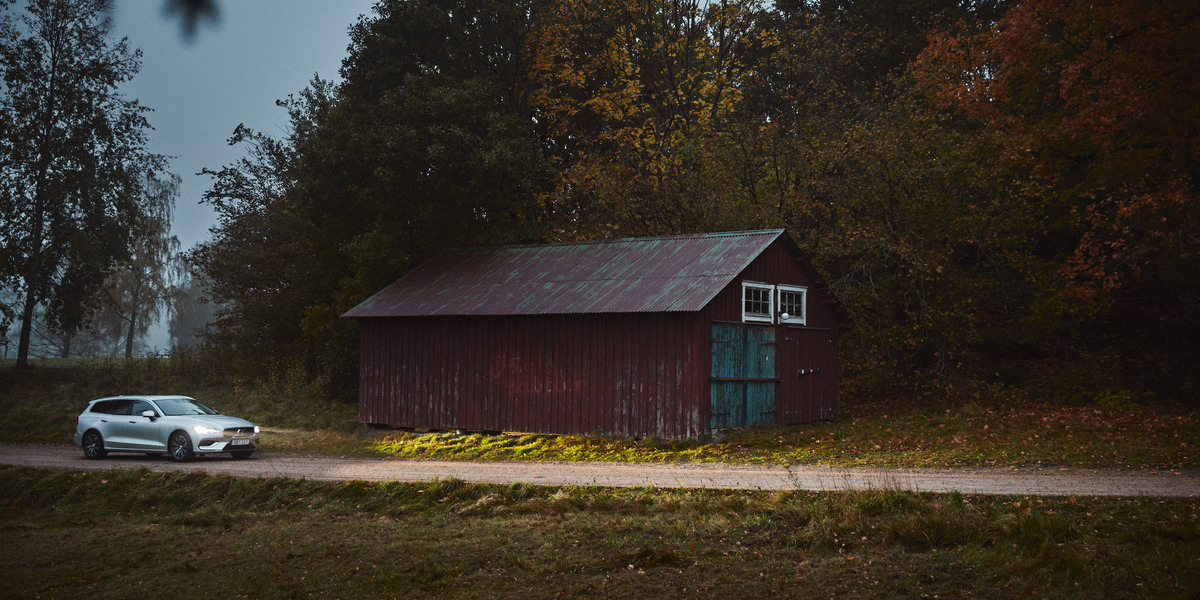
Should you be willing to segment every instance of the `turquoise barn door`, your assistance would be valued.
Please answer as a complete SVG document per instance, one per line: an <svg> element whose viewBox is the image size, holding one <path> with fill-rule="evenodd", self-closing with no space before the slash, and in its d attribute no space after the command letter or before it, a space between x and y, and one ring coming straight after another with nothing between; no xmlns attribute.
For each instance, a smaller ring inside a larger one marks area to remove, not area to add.
<svg viewBox="0 0 1200 600"><path fill-rule="evenodd" d="M775 331L774 327L718 323L713 323L711 341L712 364L710 378L711 411L710 428L715 429L775 423L775 388L778 382L775 373Z"/></svg>

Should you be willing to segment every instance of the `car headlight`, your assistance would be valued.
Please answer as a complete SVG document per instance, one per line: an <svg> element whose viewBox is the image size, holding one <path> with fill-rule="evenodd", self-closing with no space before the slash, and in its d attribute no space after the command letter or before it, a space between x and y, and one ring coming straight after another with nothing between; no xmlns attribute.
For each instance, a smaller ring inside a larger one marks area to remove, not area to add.
<svg viewBox="0 0 1200 600"><path fill-rule="evenodd" d="M209 426L203 425L198 424L193 426L193 430L197 433L203 435L213 435L221 433L221 430Z"/></svg>
<svg viewBox="0 0 1200 600"><path fill-rule="evenodd" d="M259 434L260 430L258 426L256 424L254 427L254 434Z"/></svg>

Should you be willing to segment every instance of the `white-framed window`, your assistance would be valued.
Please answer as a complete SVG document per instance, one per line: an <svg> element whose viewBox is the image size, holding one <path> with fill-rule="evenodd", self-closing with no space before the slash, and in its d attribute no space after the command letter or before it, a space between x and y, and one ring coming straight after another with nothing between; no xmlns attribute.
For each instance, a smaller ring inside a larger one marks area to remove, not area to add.
<svg viewBox="0 0 1200 600"><path fill-rule="evenodd" d="M774 296L775 286L752 282L742 282L743 291L742 306L742 321L747 322L761 322L774 323Z"/></svg>
<svg viewBox="0 0 1200 600"><path fill-rule="evenodd" d="M807 291L805 287L786 285L776 285L778 306L777 312L780 323L806 324L806 307Z"/></svg>

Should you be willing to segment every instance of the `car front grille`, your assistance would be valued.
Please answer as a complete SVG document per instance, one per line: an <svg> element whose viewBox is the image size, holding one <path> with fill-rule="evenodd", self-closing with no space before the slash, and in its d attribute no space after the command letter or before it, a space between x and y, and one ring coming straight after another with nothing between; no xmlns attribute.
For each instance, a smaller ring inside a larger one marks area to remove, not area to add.
<svg viewBox="0 0 1200 600"><path fill-rule="evenodd" d="M237 427L235 428L226 428L223 433L225 437L249 436L254 433L254 427Z"/></svg>

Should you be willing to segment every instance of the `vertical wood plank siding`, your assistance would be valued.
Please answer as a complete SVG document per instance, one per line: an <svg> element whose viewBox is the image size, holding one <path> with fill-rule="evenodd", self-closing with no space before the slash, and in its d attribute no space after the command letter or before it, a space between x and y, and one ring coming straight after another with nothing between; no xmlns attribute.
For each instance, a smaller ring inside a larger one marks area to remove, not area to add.
<svg viewBox="0 0 1200 600"><path fill-rule="evenodd" d="M594 433L635 436L688 437L710 432L711 323L741 321L742 281L807 286L807 325L776 324L776 423L789 424L832 418L837 406L837 316L788 246L777 239L699 312L614 313L537 315L361 317L360 418L363 422L404 426L555 433Z"/></svg>
<svg viewBox="0 0 1200 600"><path fill-rule="evenodd" d="M705 374L704 354L695 347L699 342L707 346L707 335L697 335L699 322L695 313L667 314L646 314L458 317L412 317L363 319L361 344L361 389L360 418L365 422L426 427L539 432L575 432L641 436L686 437L706 432L707 393L697 388L696 374Z"/></svg>

